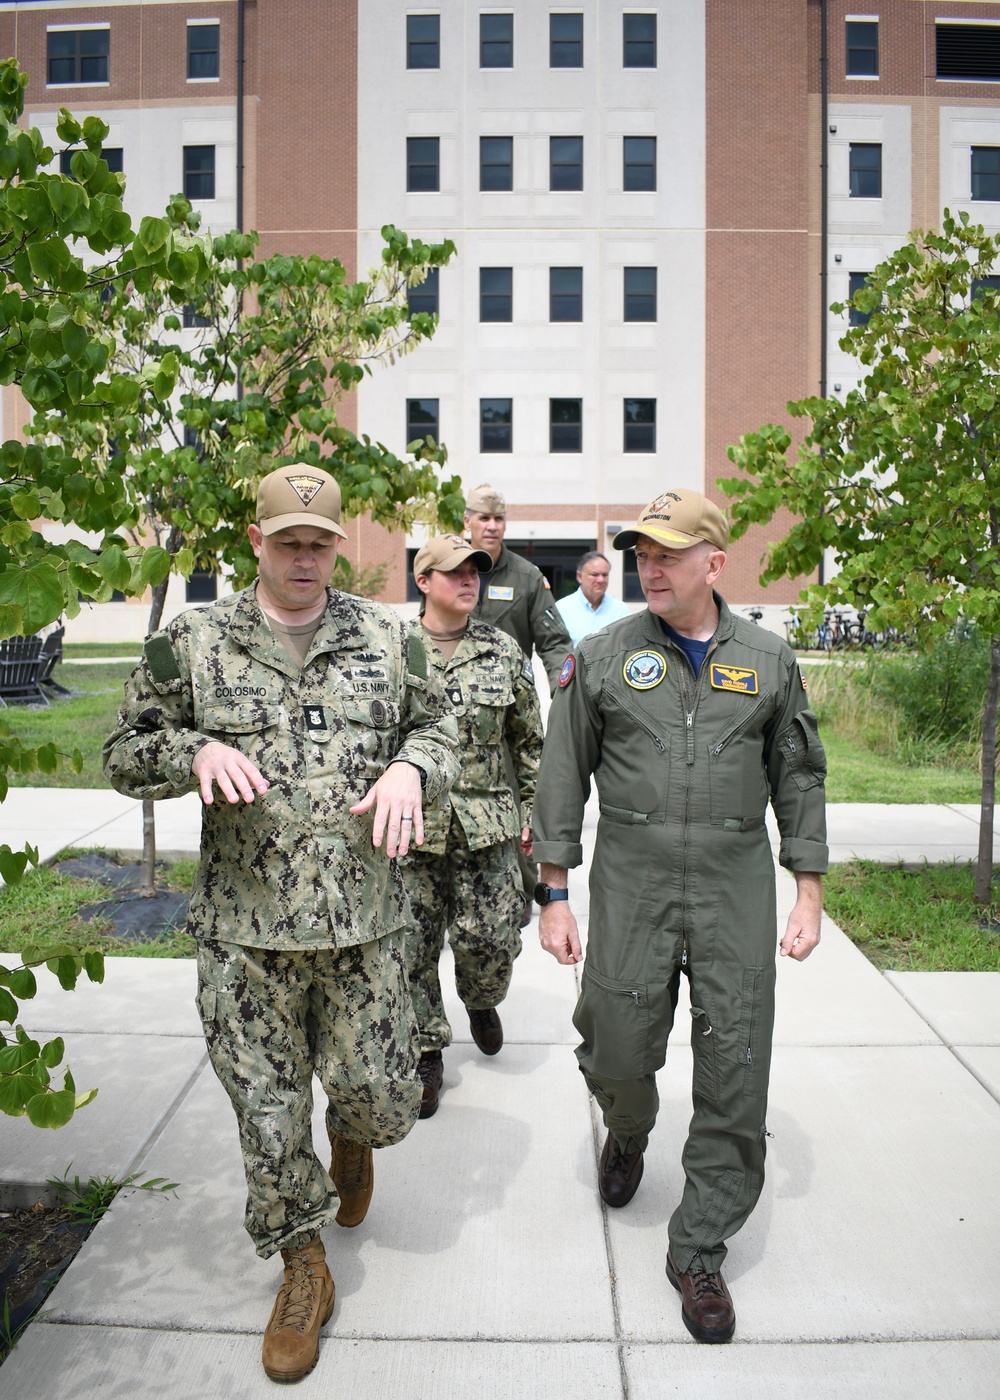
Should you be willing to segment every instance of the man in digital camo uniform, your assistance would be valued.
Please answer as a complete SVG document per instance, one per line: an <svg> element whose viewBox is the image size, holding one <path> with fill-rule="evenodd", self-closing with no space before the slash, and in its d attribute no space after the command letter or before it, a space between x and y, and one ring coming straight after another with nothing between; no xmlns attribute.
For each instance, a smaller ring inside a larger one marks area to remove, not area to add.
<svg viewBox="0 0 1000 1400"><path fill-rule="evenodd" d="M275 1380L299 1380L316 1362L321 1328L334 1309L334 1288L319 1231L332 1222L354 1227L365 1218L373 1188L372 1148L398 1142L418 1115L417 1038L401 947L409 909L395 857L423 839L422 802L442 795L455 774L455 725L419 642L389 609L329 588L340 536L340 491L332 475L308 464L274 470L259 483L256 523L247 532L259 564L256 585L207 607L189 610L148 639L104 754L105 771L114 788L136 798L162 799L199 789L204 804L200 863L191 896L189 926L198 942L198 1001L212 1064L236 1111L248 1186L245 1224L261 1257L281 1252L286 1270L262 1344L264 1370ZM315 1155L311 1131L312 1077L315 1071L328 1098L326 1120L333 1155L329 1175Z"/></svg>
<svg viewBox="0 0 1000 1400"><path fill-rule="evenodd" d="M548 581L537 567L509 550L504 543L507 524L507 509L504 495L489 484L481 484L472 490L467 499L464 521L473 548L488 553L493 563L492 572L481 581L480 598L474 617L499 628L515 639L529 660L535 650L542 660L549 680L550 693L554 693L561 666L572 646L569 635L553 601ZM519 852L518 861L523 884L525 903L521 921L522 928L530 921L534 889L538 878L537 864L529 857ZM508 763L508 780L517 787L512 766Z"/></svg>
<svg viewBox="0 0 1000 1400"><path fill-rule="evenodd" d="M753 1211L763 1185L777 934L773 861L764 817L770 799L781 836L779 861L796 875L797 898L780 945L781 954L804 960L820 940L821 874L827 869L824 793L825 758L794 654L780 638L732 614L714 586L726 562L728 527L717 507L698 492L665 491L613 542L617 549L633 548L648 609L583 639L564 666L549 720L534 809L535 854L542 864L540 939L561 964L576 964L583 954L568 900L567 869L582 864L581 823L594 774L601 810L591 875L588 947L574 1023L582 1038L576 1057L609 1129L597 1170L600 1195L609 1207L623 1207L632 1199L642 1177L643 1155L659 1107L654 1074L663 1065L682 973L689 978L694 1068L693 1114L683 1155L685 1189L668 1225L667 1276L682 1297L682 1320L698 1342L721 1343L733 1337L736 1313L721 1273L728 1240Z"/></svg>
<svg viewBox="0 0 1000 1400"><path fill-rule="evenodd" d="M530 662L512 638L485 623L469 620L479 596L479 575L492 567L491 557L452 535L434 538L417 553L413 571L423 598L422 616L410 625L454 710L458 726L460 773L445 803L426 811L424 846L408 855L402 868L415 922L405 941L409 981L420 1032L421 1119L435 1114L443 1081L442 1051L452 1040L442 998L438 967L446 930L454 953L457 992L468 1010L472 1037L483 1054L494 1055L501 1049L504 1035L496 1008L506 995L521 944L522 886L513 845L530 850L530 812L542 743L540 708ZM506 777L505 745L514 768L520 809Z"/></svg>

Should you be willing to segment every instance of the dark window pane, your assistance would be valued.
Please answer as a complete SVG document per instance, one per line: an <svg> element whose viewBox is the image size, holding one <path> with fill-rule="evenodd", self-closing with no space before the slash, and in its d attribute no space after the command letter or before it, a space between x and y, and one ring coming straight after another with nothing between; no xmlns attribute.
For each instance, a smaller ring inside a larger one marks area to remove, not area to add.
<svg viewBox="0 0 1000 1400"><path fill-rule="evenodd" d="M103 147L101 157L107 165L110 172L123 173L123 148ZM73 156L80 148L61 150L59 158L61 174L72 176L71 162Z"/></svg>
<svg viewBox="0 0 1000 1400"><path fill-rule="evenodd" d="M219 78L219 25L189 25L187 29L188 43L187 66L187 75L189 79Z"/></svg>
<svg viewBox="0 0 1000 1400"><path fill-rule="evenodd" d="M1000 81L1000 26L988 25L937 23L936 28L936 75L938 79L951 79L986 82Z"/></svg>
<svg viewBox="0 0 1000 1400"><path fill-rule="evenodd" d="M861 290L866 286L868 274L863 272L850 272L849 277L849 294L852 301L856 292ZM863 326L868 324L871 313L863 311L852 305L849 309L849 325L854 326Z"/></svg>
<svg viewBox="0 0 1000 1400"><path fill-rule="evenodd" d="M440 15L407 15L406 20L407 60L407 69L438 69L440 65Z"/></svg>
<svg viewBox="0 0 1000 1400"><path fill-rule="evenodd" d="M582 452L582 399L550 399L550 452Z"/></svg>
<svg viewBox="0 0 1000 1400"><path fill-rule="evenodd" d="M435 315L439 314L439 268L435 267L429 269L423 282L408 289L407 296L408 315L412 317L417 312Z"/></svg>
<svg viewBox="0 0 1000 1400"><path fill-rule="evenodd" d="M480 320L484 322L510 322L512 318L512 268L487 268L480 268Z"/></svg>
<svg viewBox="0 0 1000 1400"><path fill-rule="evenodd" d="M846 23L846 72L848 76L860 76L871 77L878 76L879 71L878 56L878 21L848 21Z"/></svg>
<svg viewBox="0 0 1000 1400"><path fill-rule="evenodd" d="M1000 291L1000 275L990 274L982 278L973 279L971 285L971 299L975 300L987 293Z"/></svg>
<svg viewBox="0 0 1000 1400"><path fill-rule="evenodd" d="M484 453L508 453L512 451L512 399L480 399L480 450Z"/></svg>
<svg viewBox="0 0 1000 1400"><path fill-rule="evenodd" d="M882 193L882 144L861 144L851 143L849 154L850 198L880 198Z"/></svg>
<svg viewBox="0 0 1000 1400"><path fill-rule="evenodd" d="M435 192L439 190L439 138L433 137L407 138L407 190L411 192Z"/></svg>
<svg viewBox="0 0 1000 1400"><path fill-rule="evenodd" d="M513 187L513 137L480 137L480 191L511 191Z"/></svg>
<svg viewBox="0 0 1000 1400"><path fill-rule="evenodd" d="M623 186L626 191L656 191L656 137L623 137L624 168L623 173Z"/></svg>
<svg viewBox="0 0 1000 1400"><path fill-rule="evenodd" d="M439 399L406 399L406 437L407 443L429 437L439 440Z"/></svg>
<svg viewBox="0 0 1000 1400"><path fill-rule="evenodd" d="M656 399L624 399L624 453L650 453L656 451Z"/></svg>
<svg viewBox="0 0 1000 1400"><path fill-rule="evenodd" d="M628 68L655 68L657 64L656 42L657 38L657 18L655 14L632 14L626 13L623 17L623 67Z"/></svg>
<svg viewBox="0 0 1000 1400"><path fill-rule="evenodd" d="M550 272L550 322L582 322L582 267L551 267Z"/></svg>
<svg viewBox="0 0 1000 1400"><path fill-rule="evenodd" d="M106 29L92 30L60 30L47 32L47 80L49 84L106 83L109 79L109 59L110 31Z"/></svg>
<svg viewBox="0 0 1000 1400"><path fill-rule="evenodd" d="M657 267L634 267L624 269L624 321L629 322L652 322L657 320Z"/></svg>
<svg viewBox="0 0 1000 1400"><path fill-rule="evenodd" d="M195 567L186 583L186 602L199 602L214 601L218 596L218 576L209 570Z"/></svg>
<svg viewBox="0 0 1000 1400"><path fill-rule="evenodd" d="M183 151L183 161L184 193L187 198L193 200L210 200L215 198L215 146L184 146Z"/></svg>
<svg viewBox="0 0 1000 1400"><path fill-rule="evenodd" d="M211 319L198 311L193 304L185 304L182 313L182 324L184 328L201 328L211 326Z"/></svg>
<svg viewBox="0 0 1000 1400"><path fill-rule="evenodd" d="M480 67L485 68L513 68L513 14L481 14L480 19Z"/></svg>
<svg viewBox="0 0 1000 1400"><path fill-rule="evenodd" d="M583 68L583 14L550 14L550 68Z"/></svg>
<svg viewBox="0 0 1000 1400"><path fill-rule="evenodd" d="M977 201L1000 201L1000 147L971 147L971 199Z"/></svg>
<svg viewBox="0 0 1000 1400"><path fill-rule="evenodd" d="M583 137L550 137L550 191L577 191L583 189Z"/></svg>

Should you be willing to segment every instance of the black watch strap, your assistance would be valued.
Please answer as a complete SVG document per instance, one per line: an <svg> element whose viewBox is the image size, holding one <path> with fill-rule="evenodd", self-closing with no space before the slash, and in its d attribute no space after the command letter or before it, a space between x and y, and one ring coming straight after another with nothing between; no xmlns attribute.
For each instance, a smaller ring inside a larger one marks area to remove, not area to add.
<svg viewBox="0 0 1000 1400"><path fill-rule="evenodd" d="M534 896L535 902L543 907L551 902L568 900L568 889L558 889L544 883L539 883L535 885Z"/></svg>

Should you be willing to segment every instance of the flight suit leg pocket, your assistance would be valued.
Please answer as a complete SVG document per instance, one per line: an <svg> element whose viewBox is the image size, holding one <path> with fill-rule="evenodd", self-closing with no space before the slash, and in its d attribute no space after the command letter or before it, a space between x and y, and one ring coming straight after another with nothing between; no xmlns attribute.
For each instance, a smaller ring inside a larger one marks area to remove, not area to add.
<svg viewBox="0 0 1000 1400"><path fill-rule="evenodd" d="M691 1039L693 1062L693 1088L695 1093L710 1103L719 1104L718 1036L714 1027L710 1004L696 1005L692 1002L690 1012L692 1020Z"/></svg>
<svg viewBox="0 0 1000 1400"><path fill-rule="evenodd" d="M650 1045L650 1006L647 986L640 982L622 982L606 978L585 965L582 977L581 992L574 1015L574 1024L584 1041L584 1046L578 1054L583 1068L600 1077L618 1080L636 1079L657 1069Z"/></svg>
<svg viewBox="0 0 1000 1400"><path fill-rule="evenodd" d="M752 1097L766 1094L768 1084L773 1013L773 969L749 967L743 969L741 996L741 1015L737 1041L737 1056L743 1065L743 1092Z"/></svg>

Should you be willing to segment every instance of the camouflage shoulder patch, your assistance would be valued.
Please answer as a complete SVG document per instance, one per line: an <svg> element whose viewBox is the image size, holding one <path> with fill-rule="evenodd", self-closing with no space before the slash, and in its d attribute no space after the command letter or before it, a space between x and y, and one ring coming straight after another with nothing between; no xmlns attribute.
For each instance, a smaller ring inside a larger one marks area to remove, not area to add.
<svg viewBox="0 0 1000 1400"><path fill-rule="evenodd" d="M529 684L534 684L534 674L532 660L523 652L521 652L521 674L524 681Z"/></svg>
<svg viewBox="0 0 1000 1400"><path fill-rule="evenodd" d="M172 644L168 636L161 632L147 639L144 646L144 655L152 678L159 683L180 679L181 674Z"/></svg>
<svg viewBox="0 0 1000 1400"><path fill-rule="evenodd" d="M421 680L426 680L428 676L428 665L425 647L422 639L413 633L409 633L407 639L407 665L410 672Z"/></svg>

